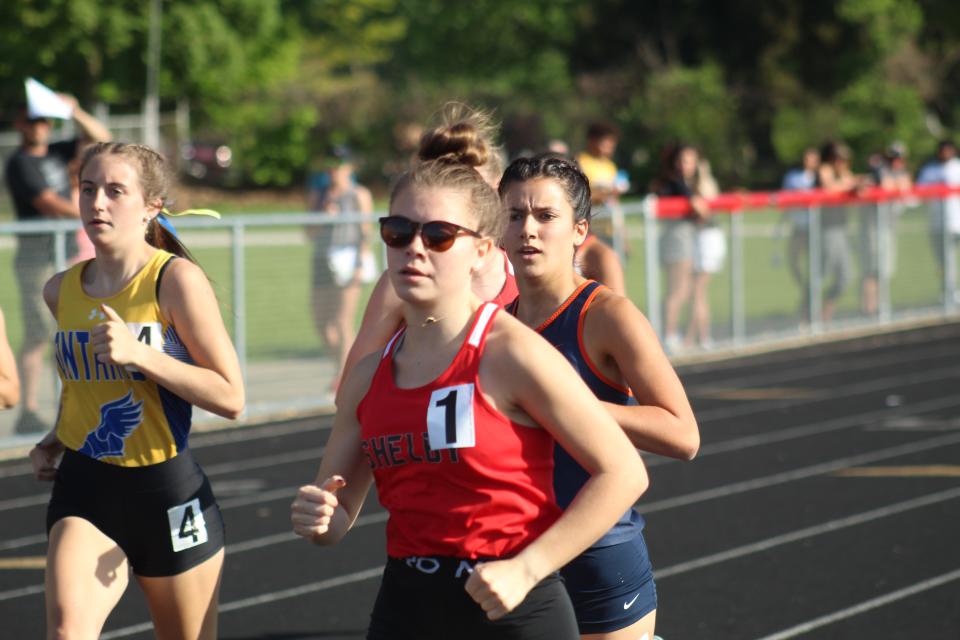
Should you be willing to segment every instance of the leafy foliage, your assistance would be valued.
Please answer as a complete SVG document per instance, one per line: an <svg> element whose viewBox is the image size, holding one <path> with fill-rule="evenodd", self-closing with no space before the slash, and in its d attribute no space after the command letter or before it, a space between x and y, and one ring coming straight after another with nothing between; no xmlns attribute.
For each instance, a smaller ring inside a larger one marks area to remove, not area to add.
<svg viewBox="0 0 960 640"><path fill-rule="evenodd" d="M385 166L396 166L393 131L405 122L424 122L446 99L461 99L494 109L503 122L510 151L538 149L554 136L580 147L586 123L598 119L613 120L623 131L621 162L637 174L634 184L644 184L660 145L681 138L702 147L725 185L770 186L805 147L833 138L845 138L861 160L895 140L908 144L916 161L960 124L960 4L950 0L789 0L709 2L705 0L545 0L448 2L423 0L163 0L161 97L166 102L189 97L195 126L207 136L229 141L249 183L293 185L332 142L350 142L366 160L366 179L384 179ZM31 75L88 103L100 99L125 112L139 107L143 92L150 1L19 0L8 7L0 27L0 99L5 105L20 99L23 77Z"/></svg>

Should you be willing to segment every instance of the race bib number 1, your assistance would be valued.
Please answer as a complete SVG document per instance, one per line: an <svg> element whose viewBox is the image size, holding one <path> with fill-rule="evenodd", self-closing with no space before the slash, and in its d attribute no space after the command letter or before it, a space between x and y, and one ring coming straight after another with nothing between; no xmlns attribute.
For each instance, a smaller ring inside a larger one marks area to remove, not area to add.
<svg viewBox="0 0 960 640"><path fill-rule="evenodd" d="M206 542L208 538L207 530L199 500L196 498L186 503L171 508L167 510L171 539L174 551L179 552L197 546Z"/></svg>
<svg viewBox="0 0 960 640"><path fill-rule="evenodd" d="M443 388L433 391L427 413L427 421L429 444L432 450L475 447L475 429L473 411L474 384L470 383Z"/></svg>

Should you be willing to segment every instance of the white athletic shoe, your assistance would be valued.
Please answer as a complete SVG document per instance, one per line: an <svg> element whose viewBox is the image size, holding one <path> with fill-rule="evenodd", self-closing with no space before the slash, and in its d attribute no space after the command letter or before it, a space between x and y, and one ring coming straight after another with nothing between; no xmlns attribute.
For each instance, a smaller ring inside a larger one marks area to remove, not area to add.
<svg viewBox="0 0 960 640"><path fill-rule="evenodd" d="M666 336L664 340L664 348L667 354L672 355L676 354L682 350L683 346L683 341L680 335L675 333L673 333Z"/></svg>

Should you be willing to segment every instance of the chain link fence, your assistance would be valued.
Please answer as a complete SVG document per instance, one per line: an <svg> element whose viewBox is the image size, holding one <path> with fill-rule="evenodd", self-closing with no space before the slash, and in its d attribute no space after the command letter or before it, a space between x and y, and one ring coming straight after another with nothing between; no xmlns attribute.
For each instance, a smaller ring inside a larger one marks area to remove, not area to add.
<svg viewBox="0 0 960 640"><path fill-rule="evenodd" d="M726 249L707 285L710 340L670 344L673 357L680 359L713 352L858 329L880 328L904 321L933 320L955 315L958 311L956 234L944 233L944 200L872 203L829 208L714 210L717 229ZM330 217L308 213L248 215L211 219L178 219L178 231L210 278L240 357L247 385L247 420L329 409L341 355L324 331L329 318L343 311L343 288L330 279L337 259L329 252ZM664 265L664 240L675 221L660 216L655 198L625 205L609 240L622 250L628 296L642 309L665 341L665 310L671 298L669 267ZM9 338L16 353L32 331L46 330L38 314L47 313L43 305L20 295L25 261L15 259L17 245L32 236L52 237L54 258L46 274L68 266L68 248L75 221L0 223L0 305L7 318ZM39 383L41 424L50 425L55 420L58 392L53 361L47 348ZM0 445L23 444L37 435L16 433L18 410L0 412ZM356 284L356 306L348 311L356 327L373 283ZM876 305L868 309L864 303L864 279L871 275L876 281ZM381 242L374 240L370 278L384 265ZM689 306L681 306L673 328L683 336L690 319ZM345 216L337 224L363 225L368 234L378 214L366 218ZM196 423L217 423L220 419L196 410ZM840 229L830 240L825 227ZM829 304L832 312L828 319L823 312Z"/></svg>

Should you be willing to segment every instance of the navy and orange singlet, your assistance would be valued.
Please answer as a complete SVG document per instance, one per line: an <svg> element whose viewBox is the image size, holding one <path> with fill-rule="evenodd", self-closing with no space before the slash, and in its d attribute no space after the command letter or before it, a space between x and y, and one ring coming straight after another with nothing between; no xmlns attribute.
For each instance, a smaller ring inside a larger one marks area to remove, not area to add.
<svg viewBox="0 0 960 640"><path fill-rule="evenodd" d="M583 337L583 328L588 309L603 286L592 279L581 284L553 314L535 330L563 354L598 399L614 404L626 405L632 402L629 389L620 384L605 377L590 359L584 346ZM555 451L555 478L554 485L558 503L564 510L591 476L559 445ZM644 522L643 516L631 508L621 516L617 523L591 547L602 547L621 543L631 539L643 530ZM515 315L519 303L519 299L506 308L509 312Z"/></svg>

